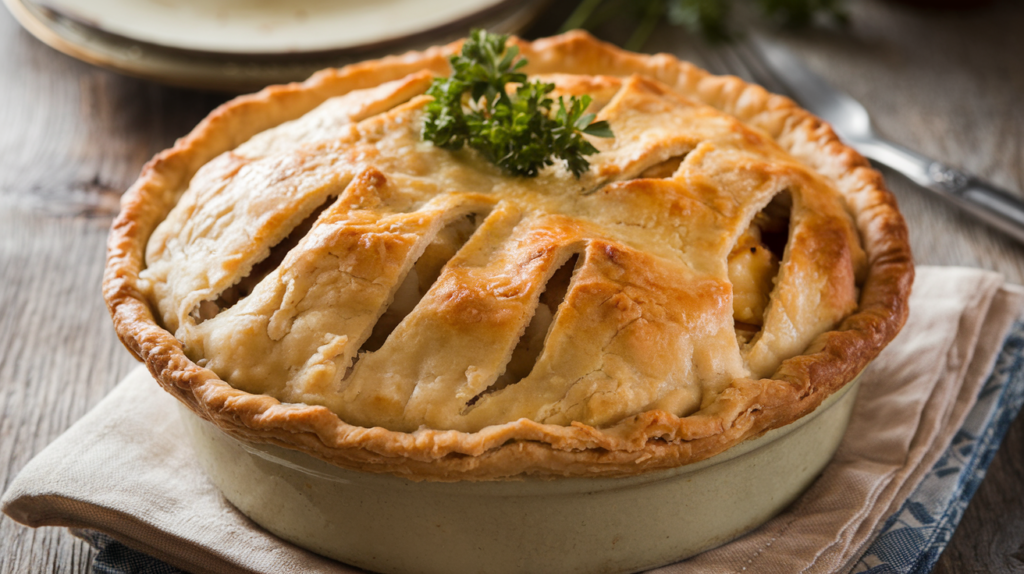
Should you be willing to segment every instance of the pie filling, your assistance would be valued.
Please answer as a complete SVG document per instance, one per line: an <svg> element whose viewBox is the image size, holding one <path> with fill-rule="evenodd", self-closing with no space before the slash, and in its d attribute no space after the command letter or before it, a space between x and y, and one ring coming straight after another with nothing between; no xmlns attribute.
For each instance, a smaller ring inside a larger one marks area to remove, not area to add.
<svg viewBox="0 0 1024 574"><path fill-rule="evenodd" d="M654 408L685 417L707 406L735 380L766 377L855 310L866 261L856 229L839 193L759 131L644 78L553 75L559 94L594 93L591 110L610 123L616 138L591 140L600 151L579 180L555 164L531 179L506 176L468 149L452 152L420 141L426 81L419 75L333 99L302 118L267 131L202 168L149 243L142 285L164 324L180 340L187 355L236 388L293 403L324 405L350 424L404 431L426 428L472 431L522 418L558 425L580 422L601 428Z"/></svg>
<svg viewBox="0 0 1024 574"><path fill-rule="evenodd" d="M788 191L783 191L774 197L766 207L757 214L740 237L728 256L729 280L733 288L733 311L737 340L744 345L750 342L763 326L766 312L779 270L780 262L783 258L788 237L790 212L792 208L792 200Z"/></svg>

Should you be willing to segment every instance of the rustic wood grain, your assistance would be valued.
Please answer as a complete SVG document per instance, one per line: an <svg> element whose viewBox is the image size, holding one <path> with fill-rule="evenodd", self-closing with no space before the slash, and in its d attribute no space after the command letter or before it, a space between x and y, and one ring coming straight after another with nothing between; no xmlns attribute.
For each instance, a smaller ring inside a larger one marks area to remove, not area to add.
<svg viewBox="0 0 1024 574"><path fill-rule="evenodd" d="M0 489L5 488L28 460L98 402L134 364L113 335L99 289L106 233L121 191L131 183L146 160L181 136L224 98L220 95L167 88L109 73L78 62L45 47L19 28L7 12L0 11L0 326ZM866 104L884 135L907 146L978 173L1012 189L1024 190L1024 63L1024 3L1007 0L973 12L928 11L872 0L849 2L855 25L849 32L796 34L784 38L819 72ZM1015 423L935 572L1024 572L1024 416ZM1024 282L1024 248L937 202L897 175L886 173L911 226L913 247L919 263L966 265L998 270L1014 282ZM89 572L93 551L62 529L28 529L0 516L0 573L51 572ZM676 29L661 29L647 47L697 59L693 44ZM534 26L533 34L550 34L567 10L557 1L551 11L559 14Z"/></svg>
<svg viewBox="0 0 1024 574"><path fill-rule="evenodd" d="M0 243L0 489L4 489L27 461L97 403L134 364L113 333L100 291L106 235L122 191L135 179L142 164L197 122L225 97L170 89L104 72L56 53L21 30L6 11L0 10ZM0 573L88 572L93 554L87 545L60 529L29 530L4 517L0 519Z"/></svg>

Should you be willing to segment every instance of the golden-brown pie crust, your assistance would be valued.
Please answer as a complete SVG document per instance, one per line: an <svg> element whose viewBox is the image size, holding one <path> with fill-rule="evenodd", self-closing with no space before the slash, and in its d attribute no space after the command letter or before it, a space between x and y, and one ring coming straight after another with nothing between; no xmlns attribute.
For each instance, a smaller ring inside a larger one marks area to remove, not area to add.
<svg viewBox="0 0 1024 574"><path fill-rule="evenodd" d="M650 78L686 98L707 104L767 134L786 152L824 177L842 196L848 211L853 214L867 258L867 272L860 284L859 308L835 329L818 336L802 354L783 361L770 379L736 379L693 415L679 417L659 408L642 412L607 426L542 424L525 418L468 432L423 428L408 432L349 425L326 407L282 403L273 397L239 391L187 358L179 341L159 324L140 282L149 237L170 212L197 171L224 151L232 150L259 133L306 114L328 98L398 80L420 71L447 74L447 56L459 49L457 44L318 73L304 83L272 87L224 104L172 148L152 159L125 197L109 238L104 294L118 334L125 346L146 364L160 384L204 418L237 437L295 448L341 466L431 480L482 480L518 476L623 476L695 462L720 452L741 441L796 420L849 381L893 338L905 321L913 271L905 224L879 174L857 153L840 143L831 128L787 99L735 78L714 76L668 55L636 55L597 41L585 33L575 32L530 43L517 40L531 74L571 74ZM833 236L808 234L805 252L850 259L850 254L829 255L837 244ZM749 359L774 367L773 356Z"/></svg>

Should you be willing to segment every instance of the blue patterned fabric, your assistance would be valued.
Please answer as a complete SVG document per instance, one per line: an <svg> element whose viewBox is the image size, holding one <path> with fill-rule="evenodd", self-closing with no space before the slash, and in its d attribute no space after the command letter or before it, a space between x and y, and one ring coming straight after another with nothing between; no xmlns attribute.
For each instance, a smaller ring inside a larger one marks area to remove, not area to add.
<svg viewBox="0 0 1024 574"><path fill-rule="evenodd" d="M976 403L945 453L896 513L887 520L880 533L853 569L855 573L880 574L924 574L931 571L946 546L1009 428L1024 403L1024 321L1013 326L999 355L993 372L983 387ZM77 533L99 550L93 565L93 574L185 574L168 564L133 550L104 534L87 531Z"/></svg>
<svg viewBox="0 0 1024 574"><path fill-rule="evenodd" d="M99 551L94 558L92 572L96 574L187 574L162 561L128 547L110 536L99 532L87 530L74 530L73 533L86 541Z"/></svg>
<svg viewBox="0 0 1024 574"><path fill-rule="evenodd" d="M976 404L969 413L964 424L944 454L898 511L888 519L875 540L853 569L855 573L882 574L925 574L931 571L951 538L968 504L984 478L988 467L1024 402L1024 323L1018 322L1013 327L1001 351L992 374L981 390Z"/></svg>

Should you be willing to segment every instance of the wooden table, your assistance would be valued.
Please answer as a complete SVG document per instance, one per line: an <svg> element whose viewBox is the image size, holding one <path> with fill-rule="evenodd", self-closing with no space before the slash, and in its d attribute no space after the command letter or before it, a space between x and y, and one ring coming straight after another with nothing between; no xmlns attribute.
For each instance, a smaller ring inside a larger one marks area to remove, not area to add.
<svg viewBox="0 0 1024 574"><path fill-rule="evenodd" d="M121 192L132 183L144 161L183 135L226 96L164 87L103 71L57 53L21 30L6 11L0 11L0 488L6 488L18 471L37 453L99 401L135 363L116 340L100 295L105 238ZM787 39L825 77L866 104L884 135L907 146L978 173L1011 189L1024 190L1024 3L1006 0L980 10L965 12L924 11L873 0L849 2L855 26L848 34L811 32ZM935 572L1024 572L1024 416L1015 423ZM1011 281L1024 282L1024 248L977 224L917 189L904 178L886 173L909 221L917 262L924 264L964 265L999 270ZM4 517L0 518L0 573L89 572L93 551L62 529L27 529ZM685 35L677 29L663 29L653 37L647 48L689 55ZM555 5L552 16L536 25L533 34L549 33L563 8Z"/></svg>

